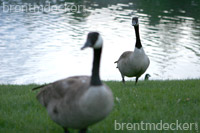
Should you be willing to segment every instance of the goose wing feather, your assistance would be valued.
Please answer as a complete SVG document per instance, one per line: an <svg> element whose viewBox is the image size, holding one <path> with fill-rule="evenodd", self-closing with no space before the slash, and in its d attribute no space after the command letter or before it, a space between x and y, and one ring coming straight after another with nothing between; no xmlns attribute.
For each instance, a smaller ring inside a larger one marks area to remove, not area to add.
<svg viewBox="0 0 200 133"><path fill-rule="evenodd" d="M123 53L119 58L117 62L118 62L123 59L127 58L131 55L132 51L127 51Z"/></svg>
<svg viewBox="0 0 200 133"><path fill-rule="evenodd" d="M40 91L37 96L37 98L43 106L47 107L50 101L51 102L53 100L59 100L63 98L65 98L65 102L68 104L81 96L84 92L88 90L90 81L90 77L88 76L73 76L75 77L71 77L57 81L53 83L51 83L42 87Z"/></svg>

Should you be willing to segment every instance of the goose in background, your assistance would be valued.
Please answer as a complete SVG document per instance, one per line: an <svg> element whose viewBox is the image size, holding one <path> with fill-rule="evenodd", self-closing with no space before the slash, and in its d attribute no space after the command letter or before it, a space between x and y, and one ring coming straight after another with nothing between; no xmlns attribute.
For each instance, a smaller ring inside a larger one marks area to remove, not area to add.
<svg viewBox="0 0 200 133"><path fill-rule="evenodd" d="M145 81L150 80L148 79L152 76L150 74L146 74L144 79Z"/></svg>
<svg viewBox="0 0 200 133"><path fill-rule="evenodd" d="M150 61L147 55L146 55L141 43L140 39L139 30L139 22L137 17L133 17L132 20L132 26L134 26L136 38L135 48L134 51L127 51L123 53L115 63L117 63L117 67L119 70L121 74L122 78L122 82L125 83L125 79L124 78L125 76L130 77L136 77L135 84L137 84L138 80L138 79L147 69L150 63Z"/></svg>
<svg viewBox="0 0 200 133"><path fill-rule="evenodd" d="M75 76L60 80L56 81L56 82L34 88L33 90L41 88L40 92L37 94L37 98L40 103L47 109L48 114L52 120L64 128L65 133L69 133L68 128L79 129L81 133L85 133L90 125L94 124L103 119L111 112L114 103L113 98L112 92L109 87L102 83L99 73L100 61L103 42L101 35L97 32L90 32L87 37L87 40L85 44L81 49L84 49L88 47L93 47L93 61L92 76Z"/></svg>

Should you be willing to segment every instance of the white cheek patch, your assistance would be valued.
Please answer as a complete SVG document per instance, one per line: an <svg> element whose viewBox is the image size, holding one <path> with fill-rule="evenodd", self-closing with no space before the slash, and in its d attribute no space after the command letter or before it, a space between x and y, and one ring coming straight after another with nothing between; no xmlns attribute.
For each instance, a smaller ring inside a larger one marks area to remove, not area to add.
<svg viewBox="0 0 200 133"><path fill-rule="evenodd" d="M103 43L103 39L102 39L101 35L99 35L97 40L93 47L96 49L101 48Z"/></svg>

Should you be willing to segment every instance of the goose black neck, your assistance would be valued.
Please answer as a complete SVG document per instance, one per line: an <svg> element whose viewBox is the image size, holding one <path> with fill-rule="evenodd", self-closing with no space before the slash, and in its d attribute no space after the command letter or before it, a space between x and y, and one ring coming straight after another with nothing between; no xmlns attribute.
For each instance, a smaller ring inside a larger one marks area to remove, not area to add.
<svg viewBox="0 0 200 133"><path fill-rule="evenodd" d="M139 30L139 25L133 27L135 28L136 41L135 48L136 46L139 50L142 46L140 39Z"/></svg>
<svg viewBox="0 0 200 133"><path fill-rule="evenodd" d="M93 58L93 64L92 73L91 80L90 84L94 86L102 85L102 84L99 74L99 70L100 64L101 54L102 48L98 49L94 49L93 55L94 53Z"/></svg>

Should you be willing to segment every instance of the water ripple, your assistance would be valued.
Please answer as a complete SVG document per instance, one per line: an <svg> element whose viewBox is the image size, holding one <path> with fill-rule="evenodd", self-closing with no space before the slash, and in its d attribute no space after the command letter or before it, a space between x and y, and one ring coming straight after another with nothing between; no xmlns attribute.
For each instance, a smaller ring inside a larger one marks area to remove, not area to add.
<svg viewBox="0 0 200 133"><path fill-rule="evenodd" d="M0 12L1 17L0 24L0 74L0 83L15 83L19 84L30 83L39 83L50 82L73 75L85 74L90 75L92 57L91 56L92 50L79 51L83 44L89 31L100 31L104 39L104 48L101 69L102 78L105 80L121 80L121 77L113 62L118 59L121 53L127 50L134 50L135 36L134 29L131 25L131 16L138 16L140 24L140 33L143 46L147 54L150 58L151 62L150 66L146 73L151 73L151 79L175 79L200 78L200 18L193 15L200 11L196 5L200 4L195 0L195 4L187 3L188 8L193 8L194 12L186 9L180 9L176 7L169 7L167 2L163 7L161 2L147 3L150 5L154 3L158 7L150 10L148 6L141 1L141 3L129 0L120 3L116 1L112 0L107 2L89 1L85 1L86 7L86 12L76 13L68 13L53 12L49 13L41 12L34 13L28 12L14 12L8 13L4 12ZM23 4L23 1L20 0L16 1L7 1L7 3L16 4ZM56 0L53 4L63 4L63 1ZM80 4L83 2L73 2L71 4ZM166 6L166 9L161 8ZM0 8L2 11L2 5Z"/></svg>

